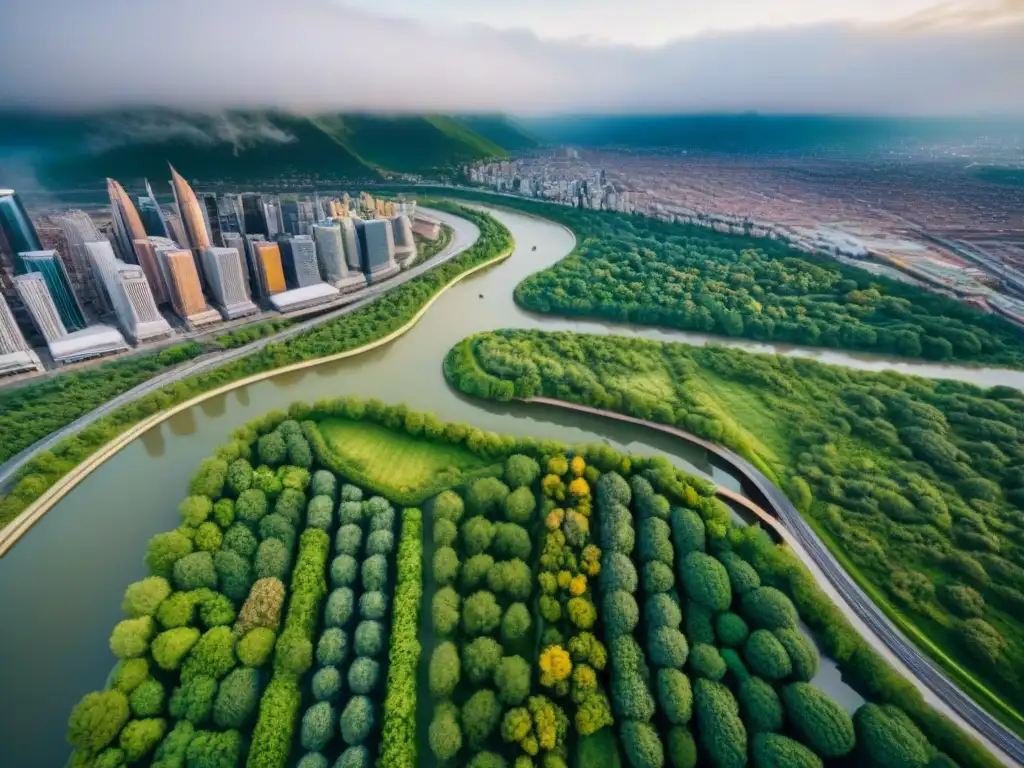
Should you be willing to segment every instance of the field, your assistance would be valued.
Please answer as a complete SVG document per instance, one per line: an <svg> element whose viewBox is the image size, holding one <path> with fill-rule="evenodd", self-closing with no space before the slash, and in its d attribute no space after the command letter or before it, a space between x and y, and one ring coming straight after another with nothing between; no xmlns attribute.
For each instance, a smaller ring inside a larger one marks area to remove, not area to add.
<svg viewBox="0 0 1024 768"><path fill-rule="evenodd" d="M857 642L798 563L760 529L735 524L710 483L682 473L664 459L622 455L603 444L569 447L556 441L493 435L463 424L438 424L430 415L350 397L272 412L246 425L198 467L180 507L181 526L152 538L144 558L151 576L128 586L109 645L118 662L105 690L86 694L70 715L68 734L74 768L114 768L125 765L274 768L405 768L416 765L481 768L658 767L881 765L895 751L911 766L990 767L986 754L928 710L905 713L869 682L853 716L816 685L820 655L800 621L819 629L822 646L854 649ZM335 466L327 441L356 446L350 460L376 464L370 473L391 488L420 478L429 485L438 468L456 459L497 465L496 474L469 479L433 495L419 510L378 494Z"/></svg>

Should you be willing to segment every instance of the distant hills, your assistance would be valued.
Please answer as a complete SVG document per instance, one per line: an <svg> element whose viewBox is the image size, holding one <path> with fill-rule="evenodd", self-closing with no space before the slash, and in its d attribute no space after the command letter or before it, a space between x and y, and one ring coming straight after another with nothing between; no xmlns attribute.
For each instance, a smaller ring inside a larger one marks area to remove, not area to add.
<svg viewBox="0 0 1024 768"><path fill-rule="evenodd" d="M437 115L397 116L326 114L307 117L271 111L238 111L208 114L153 109L116 111L79 116L0 113L0 180L3 157L30 157L38 181L46 187L97 183L109 175L129 184L145 176L164 178L169 160L189 179L244 181L289 175L358 180L378 179L386 173L426 173L481 159L503 157L511 151L536 146L537 140L503 115L446 117Z"/></svg>

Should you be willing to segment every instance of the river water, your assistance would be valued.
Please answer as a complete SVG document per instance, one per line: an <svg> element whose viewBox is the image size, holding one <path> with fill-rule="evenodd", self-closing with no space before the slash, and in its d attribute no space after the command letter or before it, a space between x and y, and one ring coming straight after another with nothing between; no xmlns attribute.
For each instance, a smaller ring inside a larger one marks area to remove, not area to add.
<svg viewBox="0 0 1024 768"><path fill-rule="evenodd" d="M514 305L511 291L522 278L563 258L573 247L573 235L556 224L501 210L495 214L512 232L518 245L511 259L477 274L448 290L409 333L387 346L350 359L277 376L212 399L178 414L128 445L74 488L0 562L0 662L3 666L0 766L54 766L62 764L70 751L64 742L67 714L83 693L102 686L113 659L107 647L108 632L122 618L119 607L125 585L145 575L142 559L148 538L178 525L176 507L197 464L243 422L290 403L351 394L408 404L411 408L435 413L443 421L462 421L500 433L556 438L567 443L605 441L620 450L668 456L680 467L738 491L736 479L713 465L704 451L638 427L543 406L487 403L462 397L447 387L440 367L447 350L465 336L478 331L507 327L622 334L695 343L722 342L697 335L529 314ZM969 380L984 386L999 383L1024 386L1024 373L904 363L831 351L775 348L764 345L730 342L730 346L800 355L871 370L889 368L926 375ZM851 710L861 699L841 681L833 664L825 663L817 682ZM445 216L445 220L466 234L465 221Z"/></svg>

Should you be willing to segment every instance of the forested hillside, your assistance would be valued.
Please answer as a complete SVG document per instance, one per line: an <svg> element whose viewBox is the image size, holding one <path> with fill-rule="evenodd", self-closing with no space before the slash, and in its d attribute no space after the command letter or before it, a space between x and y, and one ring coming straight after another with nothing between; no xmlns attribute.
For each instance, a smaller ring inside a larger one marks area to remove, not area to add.
<svg viewBox="0 0 1024 768"><path fill-rule="evenodd" d="M500 331L469 338L451 351L445 366L450 380L466 393L498 400L539 395L592 405L682 428L735 449L773 479L808 517L849 568L927 650L947 655L971 674L960 680L983 703L985 687L1004 701L1005 709L989 700L989 707L1021 731L1024 700L1024 402L1019 391L1004 387L983 390L960 382L927 380L890 373L864 373L802 359L618 337L524 331Z"/></svg>

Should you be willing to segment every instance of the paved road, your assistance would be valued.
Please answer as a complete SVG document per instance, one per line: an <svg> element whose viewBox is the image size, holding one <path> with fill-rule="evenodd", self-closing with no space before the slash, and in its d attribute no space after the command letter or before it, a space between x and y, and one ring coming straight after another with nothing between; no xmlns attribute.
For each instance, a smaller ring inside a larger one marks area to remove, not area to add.
<svg viewBox="0 0 1024 768"><path fill-rule="evenodd" d="M549 398L537 397L526 401L552 405L640 425L679 437L702 447L728 463L783 524L800 546L792 548L813 570L823 574L840 599L836 601L845 614L857 617L863 634L864 624L876 641L873 645L887 648L908 672L935 695L939 709L949 709L987 742L996 757L1007 765L1024 765L1024 741L981 707L917 649L873 602L839 563L799 512L777 486L747 460L727 448L705 440L683 430L613 412Z"/></svg>
<svg viewBox="0 0 1024 768"><path fill-rule="evenodd" d="M284 341L312 327L351 313L367 305L380 296L427 271L452 259L473 245L479 237L479 228L468 220L436 210L420 208L454 229L452 241L446 249L429 260L405 271L379 285L370 287L358 293L358 299L336 310L293 325L271 336L265 337L238 348L209 353L160 374L121 394L25 449L0 465L0 489L6 490L20 468L37 453L50 449L63 439L77 432L120 407L174 382L248 355L272 343Z"/></svg>

